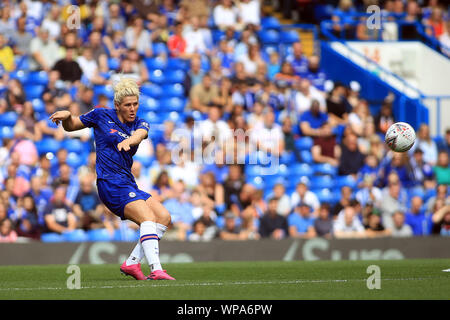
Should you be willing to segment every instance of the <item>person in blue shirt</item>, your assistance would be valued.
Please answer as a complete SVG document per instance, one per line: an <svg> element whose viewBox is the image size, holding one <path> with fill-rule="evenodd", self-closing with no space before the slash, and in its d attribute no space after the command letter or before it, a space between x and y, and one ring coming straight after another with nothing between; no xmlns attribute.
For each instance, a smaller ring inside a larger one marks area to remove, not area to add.
<svg viewBox="0 0 450 320"><path fill-rule="evenodd" d="M433 226L431 218L432 215L426 215L423 209L422 210L423 202L422 197L416 196L411 199L411 207L407 211L405 215L405 220L406 224L412 228L413 234L415 236L420 236L429 235Z"/></svg>
<svg viewBox="0 0 450 320"><path fill-rule="evenodd" d="M314 225L315 219L311 214L311 207L307 204L303 202L300 202L295 209L294 212L289 215L287 219L289 228L289 235L294 238L311 238L316 236Z"/></svg>
<svg viewBox="0 0 450 320"><path fill-rule="evenodd" d="M291 64L294 71L295 75L302 77L307 73L308 67L308 60L304 54L303 53L302 46L300 42L297 42L292 45L292 54L288 55L285 60Z"/></svg>
<svg viewBox="0 0 450 320"><path fill-rule="evenodd" d="M123 274L131 276L138 280L175 280L162 269L159 257L159 241L166 231L171 219L170 214L162 205L149 194L139 189L131 171L133 156L136 152L141 141L148 137L149 123L137 117L139 105L139 88L135 80L128 78L121 78L114 87L114 109L98 107L78 117L65 110L56 112L49 117L56 124L62 123L63 128L67 131L79 130L87 127L93 128L96 147L96 161L97 185L99 196L106 207L123 220L128 219L134 222L140 226L140 240L129 257L122 265L120 269ZM139 261L145 256L152 271L148 278L143 275Z"/></svg>

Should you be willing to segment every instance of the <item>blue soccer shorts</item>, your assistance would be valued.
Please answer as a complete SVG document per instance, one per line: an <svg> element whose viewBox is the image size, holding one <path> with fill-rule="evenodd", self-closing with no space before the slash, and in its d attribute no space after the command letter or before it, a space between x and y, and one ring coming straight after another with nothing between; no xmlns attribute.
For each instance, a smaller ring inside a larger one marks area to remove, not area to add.
<svg viewBox="0 0 450 320"><path fill-rule="evenodd" d="M146 201L152 195L139 189L135 181L133 180L115 180L97 179L97 185L99 197L106 207L123 220L125 220L124 215L124 209L127 204L134 201L138 200L142 200Z"/></svg>

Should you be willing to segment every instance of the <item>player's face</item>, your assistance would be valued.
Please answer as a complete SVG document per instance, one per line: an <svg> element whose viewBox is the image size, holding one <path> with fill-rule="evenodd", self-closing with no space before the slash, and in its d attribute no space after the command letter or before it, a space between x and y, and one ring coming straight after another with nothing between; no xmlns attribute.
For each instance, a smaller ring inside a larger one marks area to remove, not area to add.
<svg viewBox="0 0 450 320"><path fill-rule="evenodd" d="M131 122L135 120L139 105L138 102L138 98L135 96L128 96L123 98L122 102L120 105L116 106L116 108L118 115L119 120L123 122Z"/></svg>

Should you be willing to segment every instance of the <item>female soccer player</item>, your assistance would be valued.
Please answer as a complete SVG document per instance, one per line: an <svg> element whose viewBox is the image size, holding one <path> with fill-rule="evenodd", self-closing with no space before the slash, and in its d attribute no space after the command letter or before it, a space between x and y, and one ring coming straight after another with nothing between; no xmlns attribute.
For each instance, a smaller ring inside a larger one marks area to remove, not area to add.
<svg viewBox="0 0 450 320"><path fill-rule="evenodd" d="M120 269L123 274L131 276L138 280L175 280L162 269L159 258L159 242L171 220L170 214L162 205L149 194L139 189L131 172L131 168L133 161L132 156L136 153L139 143L148 136L149 124L136 116L139 105L139 88L135 80L123 78L114 86L114 109L98 107L79 117L74 116L68 111L58 111L51 115L50 119L57 124L62 121L63 128L67 131L79 130L88 127L93 127L96 146L96 165L98 193L103 203L115 214L123 220L128 219L140 225L140 239L129 257L122 265ZM146 278L142 272L139 261L145 256L151 269L151 274Z"/></svg>

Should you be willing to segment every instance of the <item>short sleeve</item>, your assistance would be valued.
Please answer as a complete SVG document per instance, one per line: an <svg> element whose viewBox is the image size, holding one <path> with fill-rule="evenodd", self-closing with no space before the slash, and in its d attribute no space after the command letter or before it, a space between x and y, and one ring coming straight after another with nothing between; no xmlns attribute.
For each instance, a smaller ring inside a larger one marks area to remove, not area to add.
<svg viewBox="0 0 450 320"><path fill-rule="evenodd" d="M79 117L81 122L87 127L92 128L90 127L94 127L97 125L101 109L97 108L96 109L92 109L92 110L84 114Z"/></svg>
<svg viewBox="0 0 450 320"><path fill-rule="evenodd" d="M149 123L147 122L143 119L138 119L137 124L136 122L135 130L139 129L143 129L147 131L148 133L149 129Z"/></svg>

